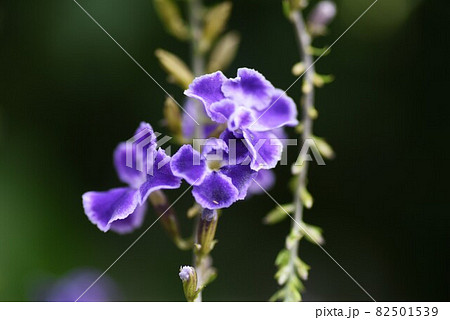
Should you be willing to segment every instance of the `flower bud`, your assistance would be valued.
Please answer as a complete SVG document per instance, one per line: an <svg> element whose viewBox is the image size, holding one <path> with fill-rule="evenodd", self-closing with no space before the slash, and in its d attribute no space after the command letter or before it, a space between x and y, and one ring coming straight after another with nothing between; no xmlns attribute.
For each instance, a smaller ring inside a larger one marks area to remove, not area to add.
<svg viewBox="0 0 450 320"><path fill-rule="evenodd" d="M308 24L310 31L312 35L321 35L325 32L326 28L331 22L334 18L337 12L336 5L334 2L325 0L319 2L312 10L308 17Z"/></svg>
<svg viewBox="0 0 450 320"><path fill-rule="evenodd" d="M197 251L200 256L204 256L208 255L213 248L215 244L215 240L214 240L218 219L218 215L216 210L205 209L204 208L200 218L199 223L197 234L197 243L196 245Z"/></svg>
<svg viewBox="0 0 450 320"><path fill-rule="evenodd" d="M184 293L187 301L189 302L193 302L197 296L198 292L197 287L197 283L198 283L196 270L193 267L189 266L180 267L179 277L182 280Z"/></svg>

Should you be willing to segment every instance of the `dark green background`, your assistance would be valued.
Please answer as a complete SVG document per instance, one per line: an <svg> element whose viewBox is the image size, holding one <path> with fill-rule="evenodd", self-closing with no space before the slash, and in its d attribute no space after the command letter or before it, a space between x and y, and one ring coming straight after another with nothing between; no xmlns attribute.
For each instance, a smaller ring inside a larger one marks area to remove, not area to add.
<svg viewBox="0 0 450 320"><path fill-rule="evenodd" d="M314 208L306 213L305 221L323 226L327 242L325 248L377 300L449 300L448 254L450 197L448 168L449 114L448 19L450 12L447 1L381 0L336 44L331 53L317 64L318 72L335 74L337 81L318 92L317 105L320 115L315 128L316 135L327 137L338 156L324 167L312 167L309 186L316 200ZM43 1L3 0L0 4L0 300L27 300L33 283L42 276L61 276L75 267L88 266L104 271L138 235L139 231L127 236L101 232L86 219L81 206L81 193L90 190L103 190L120 185L112 165L112 152L118 142L128 139L140 121L149 121L159 132L168 132L160 124L164 94L71 0L49 0ZM219 243L213 253L220 277L203 293L206 301L266 301L276 289L274 258L283 245L289 222L272 227L262 225L261 219L275 204L263 195L237 204L225 212L218 228ZM230 26L242 34L242 44L236 61L226 74L233 77L237 67L246 66L260 70L276 87L287 88L294 80L289 68L299 59L291 25L282 16L280 1L236 1ZM159 47L170 50L187 59L189 55L188 47L171 38L163 29L150 0L79 0L81 4L177 99L182 100L182 93L176 86L169 85L153 53ZM184 300L177 272L180 265L190 263L191 253L176 250L158 224L107 273L121 286L125 300L151 301ZM302 242L301 255L312 267L304 300L368 300L367 296L318 247ZM369 5L371 0L342 0L338 2L339 14L328 36L318 42L322 45L331 44ZM281 204L291 200L287 185L289 167L277 168L278 182L272 194ZM191 204L191 197L187 196L175 206L181 217ZM298 102L300 88L297 84L288 93ZM149 226L156 216L150 211L144 225ZM185 233L192 228L186 220ZM174 200L180 192L169 193Z"/></svg>

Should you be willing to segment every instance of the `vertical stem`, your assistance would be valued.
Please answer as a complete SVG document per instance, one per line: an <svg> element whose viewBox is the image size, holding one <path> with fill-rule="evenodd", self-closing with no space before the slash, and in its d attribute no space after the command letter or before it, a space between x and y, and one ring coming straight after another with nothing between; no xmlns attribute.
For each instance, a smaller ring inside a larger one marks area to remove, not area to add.
<svg viewBox="0 0 450 320"><path fill-rule="evenodd" d="M170 205L167 198L164 193L160 190L156 190L149 195L149 201L153 207L155 212L158 216L162 225L166 231L168 235L172 240L177 247L182 250L189 250L193 246L192 240L186 240L182 238L177 219L175 211Z"/></svg>
<svg viewBox="0 0 450 320"><path fill-rule="evenodd" d="M189 10L189 21L191 29L192 38L191 43L191 66L195 77L203 74L205 68L204 55L200 49L200 43L202 35L202 21L203 5L202 0L188 0ZM198 283L198 287L202 286L204 282L204 275L206 270L209 266L207 265L207 259L203 258L196 254L194 248L193 263L197 273ZM203 106L199 101L195 100L197 118L200 125L197 125L195 131L195 138L203 138L202 135L203 128L201 116L203 113ZM200 292L194 302L202 302L202 292ZM200 215L194 232L197 238L197 231L200 220ZM198 243L198 238L195 242Z"/></svg>
<svg viewBox="0 0 450 320"><path fill-rule="evenodd" d="M200 49L200 43L202 35L202 15L203 7L202 0L189 0L189 21L191 29L192 38L191 45L191 65L193 70L194 76L201 76L204 72L204 56Z"/></svg>
<svg viewBox="0 0 450 320"><path fill-rule="evenodd" d="M204 56L200 49L200 43L202 35L202 17L203 7L202 0L188 0L189 22L191 30L191 67L193 71L195 77L202 75L204 72L205 67ZM201 116L203 114L202 105L198 100L194 100L196 110L197 120L199 124L195 128L195 138L202 138L203 126Z"/></svg>
<svg viewBox="0 0 450 320"><path fill-rule="evenodd" d="M200 257L196 252L195 248L194 246L193 255L193 264L195 268L197 273L198 285L199 289L201 287L204 281L203 276L204 278L204 261L206 261ZM198 229L200 225L201 216L201 212L197 217L197 221L195 229L195 243L198 243ZM202 302L202 292L200 291L197 296L194 302Z"/></svg>
<svg viewBox="0 0 450 320"><path fill-rule="evenodd" d="M296 33L299 49L300 57L306 70L304 76L303 84L302 115L302 119L303 129L301 138L303 143L312 137L313 121L310 115L314 105L314 88L313 79L315 71L313 64L313 58L310 52L311 42L311 37L306 29L305 23L302 14L300 10L296 10L291 13L291 23L292 21ZM292 230L298 234L300 228L298 224L302 223L304 206L300 194L302 189L306 188L306 184L308 171L308 161L303 161L302 165L302 169L299 175L295 195L294 193L295 213L294 218L296 222L292 221ZM295 274L294 264L295 260L294 259L298 256L299 244L297 240L291 249L290 259L291 275Z"/></svg>

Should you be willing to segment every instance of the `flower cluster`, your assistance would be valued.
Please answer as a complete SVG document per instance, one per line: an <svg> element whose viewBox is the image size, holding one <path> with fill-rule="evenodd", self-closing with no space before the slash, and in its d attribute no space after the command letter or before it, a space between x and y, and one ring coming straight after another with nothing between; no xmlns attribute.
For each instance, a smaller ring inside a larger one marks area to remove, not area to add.
<svg viewBox="0 0 450 320"><path fill-rule="evenodd" d="M146 210L146 200L151 192L162 189L177 189L181 183L181 179L175 176L170 169L170 158L161 148L157 149L155 136L152 127L146 123L141 123L134 136L140 138L132 146L131 150L127 150L127 146L125 142L119 144L114 153L114 163L120 180L128 185L128 187L121 187L102 192L87 192L82 197L84 210L90 221L103 231L112 230L119 233L128 233L141 226ZM138 150L136 146L147 139L144 150ZM130 159L134 161L134 165L127 165L127 151Z"/></svg>
<svg viewBox="0 0 450 320"><path fill-rule="evenodd" d="M275 181L271 170L281 158L283 146L280 139L284 135L282 127L298 125L296 104L281 90L277 89L257 71L245 68L240 68L236 78L226 78L220 71L196 78L185 92L187 96L198 100L203 104L206 115L217 125L223 126L223 130L218 137L211 137L199 147L184 144L171 158L161 149L157 150L154 132L149 124L142 123L136 133L142 142L145 138L149 141L147 153L131 149L133 157L143 165L144 170L138 170L126 163L126 143L119 144L114 154L114 162L120 179L130 186L110 190L105 192L89 192L83 195L83 205L88 218L103 231L113 230L120 233L128 232L141 225L145 210L145 201L151 192L162 189L173 189L179 187L182 179L193 186L192 194L199 205L210 210L225 208L246 197L248 193L258 193L252 183L254 179L269 187ZM193 123L183 123L184 127L190 127Z"/></svg>

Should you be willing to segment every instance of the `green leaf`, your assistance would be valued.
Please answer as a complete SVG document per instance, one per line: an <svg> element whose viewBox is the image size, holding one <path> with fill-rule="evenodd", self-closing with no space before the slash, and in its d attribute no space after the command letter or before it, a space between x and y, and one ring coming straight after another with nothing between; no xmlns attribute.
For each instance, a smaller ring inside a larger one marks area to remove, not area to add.
<svg viewBox="0 0 450 320"><path fill-rule="evenodd" d="M298 289L293 286L288 284L287 286L286 295L284 301L287 302L298 302L302 300L301 295Z"/></svg>
<svg viewBox="0 0 450 320"><path fill-rule="evenodd" d="M319 87L319 88L324 86L326 84L330 83L334 81L334 76L332 75L322 75L315 73L313 77L313 82L315 86Z"/></svg>
<svg viewBox="0 0 450 320"><path fill-rule="evenodd" d="M202 38L200 44L200 50L203 52L207 52L210 48L212 44L225 28L228 20L231 13L232 8L232 4L229 0L218 4L207 10L204 20L204 26Z"/></svg>
<svg viewBox="0 0 450 320"><path fill-rule="evenodd" d="M307 224L303 222L301 222L302 229L301 231L302 233L308 241L314 244L318 244L322 245L326 242L323 236L323 231L320 227L312 225Z"/></svg>
<svg viewBox="0 0 450 320"><path fill-rule="evenodd" d="M327 143L325 139L315 136L313 136L314 140L315 143L318 150L323 157L330 160L335 158L335 153L331 146Z"/></svg>
<svg viewBox="0 0 450 320"><path fill-rule="evenodd" d="M290 4L288 0L284 0L282 3L282 7L283 11L284 14L287 19L290 19L291 9Z"/></svg>
<svg viewBox="0 0 450 320"><path fill-rule="evenodd" d="M154 0L155 8L167 31L172 35L181 40L188 40L190 36L189 31L187 25L183 19L180 12L179 8L173 0Z"/></svg>
<svg viewBox="0 0 450 320"><path fill-rule="evenodd" d="M275 294L271 296L269 300L270 302L274 302L278 300L284 299L285 295L285 290L283 289L279 289L281 290L278 290Z"/></svg>
<svg viewBox="0 0 450 320"><path fill-rule="evenodd" d="M305 71L306 70L305 65L303 62L299 62L292 66L292 68L291 71L294 76L298 76L302 75Z"/></svg>
<svg viewBox="0 0 450 320"><path fill-rule="evenodd" d="M219 70L223 70L227 68L235 58L239 46L240 38L239 33L231 31L220 38L211 53L209 63L207 69L208 72L211 73Z"/></svg>
<svg viewBox="0 0 450 320"><path fill-rule="evenodd" d="M314 56L319 56L323 55L324 56L328 55L331 51L329 48L330 47L319 48L313 47L311 46L308 51L309 51L308 53Z"/></svg>
<svg viewBox="0 0 450 320"><path fill-rule="evenodd" d="M158 58L160 63L172 79L180 86L184 89L187 89L190 83L193 81L194 77L190 69L179 57L172 53L158 48L155 52L156 57Z"/></svg>
<svg viewBox="0 0 450 320"><path fill-rule="evenodd" d="M277 256L275 263L276 266L284 266L288 264L290 258L290 254L289 250L285 249L282 249Z"/></svg>
<svg viewBox="0 0 450 320"><path fill-rule="evenodd" d="M304 188L300 188L299 193L300 198L304 206L309 209L312 208L313 204L314 201L312 196L306 188L307 187L302 187Z"/></svg>
<svg viewBox="0 0 450 320"><path fill-rule="evenodd" d="M288 266L283 266L285 267L280 268L275 275L275 279L277 279L278 284L281 285L285 284L288 279L290 275L290 267Z"/></svg>
<svg viewBox="0 0 450 320"><path fill-rule="evenodd" d="M286 238L286 248L290 250L291 249L292 249L295 244L301 239L302 235L300 231L295 228L294 227Z"/></svg>
<svg viewBox="0 0 450 320"><path fill-rule="evenodd" d="M298 290L302 290L303 289L303 285L300 280L297 276L292 276L289 281L288 285Z"/></svg>
<svg viewBox="0 0 450 320"><path fill-rule="evenodd" d="M278 206L271 211L264 217L263 222L265 224L272 225L278 223L282 221L287 217L289 213L291 213L295 210L295 206L291 203L287 204L284 204L280 206Z"/></svg>
<svg viewBox="0 0 450 320"><path fill-rule="evenodd" d="M307 280L308 278L310 267L310 266L305 263L298 257L297 256L294 262L296 269L296 271L299 277L304 280Z"/></svg>

